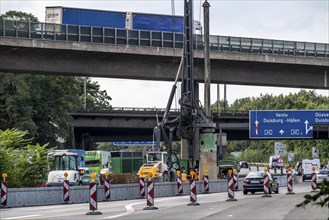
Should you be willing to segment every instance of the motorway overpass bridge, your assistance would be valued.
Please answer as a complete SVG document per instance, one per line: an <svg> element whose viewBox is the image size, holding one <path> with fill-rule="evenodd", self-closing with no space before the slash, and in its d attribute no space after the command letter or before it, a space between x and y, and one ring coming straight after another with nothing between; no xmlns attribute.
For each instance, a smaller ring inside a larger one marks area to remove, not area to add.
<svg viewBox="0 0 329 220"><path fill-rule="evenodd" d="M0 72L32 73L39 74L74 75L96 77L166 81L174 81L182 53L183 39L182 33L174 33L110 28L23 22L6 20L0 20ZM329 44L305 42L222 36L210 36L211 79L212 83L288 87L318 89L328 89L329 83ZM204 59L202 36L195 35L195 78L197 82L204 82Z"/></svg>
<svg viewBox="0 0 329 220"><path fill-rule="evenodd" d="M165 109L143 108L111 108L113 109L84 110L80 110L71 114L74 119L73 124L74 128L75 140L77 146L84 145L83 142L104 142L127 141L153 141L153 130L157 124L157 116L159 121L162 120ZM227 133L228 140L236 140L249 139L249 112L235 112L231 111L229 112L213 113L213 119L216 126L217 130L221 129L223 133ZM174 119L180 115L180 110L172 110L170 113L170 119ZM175 135L175 140L178 140Z"/></svg>
<svg viewBox="0 0 329 220"><path fill-rule="evenodd" d="M76 146L86 146L86 142L104 142L127 141L153 141L153 130L157 124L157 116L159 121L161 121L164 113L164 109L146 108L113 108L109 109L98 109L80 110L71 114L75 120L73 122ZM218 112L213 113L213 120L216 125L217 130L227 134L227 140L249 140L249 111L241 112L227 111L218 113ZM323 126L314 126L313 133L313 139L329 139L329 125ZM180 114L179 110L172 110L170 113L170 119L174 119Z"/></svg>

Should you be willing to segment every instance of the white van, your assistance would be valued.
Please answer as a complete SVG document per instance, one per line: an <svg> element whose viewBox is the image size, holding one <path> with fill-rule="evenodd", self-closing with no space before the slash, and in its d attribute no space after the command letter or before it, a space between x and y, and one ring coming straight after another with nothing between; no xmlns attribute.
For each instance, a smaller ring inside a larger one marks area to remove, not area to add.
<svg viewBox="0 0 329 220"><path fill-rule="evenodd" d="M269 159L269 168L272 169L276 169L274 168L281 169L279 168L283 167L283 161L280 155L273 155L275 156L271 156Z"/></svg>
<svg viewBox="0 0 329 220"><path fill-rule="evenodd" d="M315 171L318 171L320 168L320 159L314 159L310 158L312 159L303 159L302 162L302 178L303 182L307 179L311 179L313 171L312 172L312 167L315 167Z"/></svg>

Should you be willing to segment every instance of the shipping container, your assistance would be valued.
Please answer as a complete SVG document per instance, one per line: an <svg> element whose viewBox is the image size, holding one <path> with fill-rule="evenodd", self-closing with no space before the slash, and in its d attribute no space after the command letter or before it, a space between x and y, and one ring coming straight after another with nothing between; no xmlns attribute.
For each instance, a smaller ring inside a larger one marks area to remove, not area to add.
<svg viewBox="0 0 329 220"><path fill-rule="evenodd" d="M145 162L144 153L143 151L112 151L110 157L109 166L108 168L110 173L137 173L139 169L143 164Z"/></svg>
<svg viewBox="0 0 329 220"><path fill-rule="evenodd" d="M126 29L135 30L144 30L155 31L174 32L183 33L184 29L184 17L180 16L155 14L127 12L110 11L89 9L73 8L57 6L46 7L45 22L53 24L62 24L75 25L88 26L105 27ZM197 34L201 34L202 28L199 21L194 21L195 33Z"/></svg>

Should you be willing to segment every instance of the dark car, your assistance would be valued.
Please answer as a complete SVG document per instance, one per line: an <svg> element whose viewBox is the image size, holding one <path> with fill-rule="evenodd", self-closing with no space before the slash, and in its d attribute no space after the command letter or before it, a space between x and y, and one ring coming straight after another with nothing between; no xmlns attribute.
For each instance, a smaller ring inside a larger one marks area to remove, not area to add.
<svg viewBox="0 0 329 220"><path fill-rule="evenodd" d="M266 172L260 171L256 172L250 172L245 178L243 182L243 193L245 196L248 192L252 192L250 193L255 194L255 192L263 192L264 190L264 182L263 177L265 173ZM279 193L279 185L277 182L277 177L271 177L273 176L269 173L266 174L269 176L269 194L273 193L271 192Z"/></svg>
<svg viewBox="0 0 329 220"><path fill-rule="evenodd" d="M91 179L90 174L86 174L82 176L81 179L81 185L89 185L91 181ZM100 177L97 173L94 181L98 184L96 185L100 185L101 181L100 182Z"/></svg>

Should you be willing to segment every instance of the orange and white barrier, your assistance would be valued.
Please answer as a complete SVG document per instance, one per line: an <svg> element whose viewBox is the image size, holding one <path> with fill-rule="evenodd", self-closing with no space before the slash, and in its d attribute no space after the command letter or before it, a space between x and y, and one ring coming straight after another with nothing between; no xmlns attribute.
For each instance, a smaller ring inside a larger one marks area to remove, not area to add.
<svg viewBox="0 0 329 220"><path fill-rule="evenodd" d="M2 181L1 184L1 205L4 207L8 206L7 205L7 186L8 186L6 181Z"/></svg>
<svg viewBox="0 0 329 220"><path fill-rule="evenodd" d="M140 178L139 181L140 191L140 195L142 198L145 197L145 178Z"/></svg>
<svg viewBox="0 0 329 220"><path fill-rule="evenodd" d="M65 204L69 203L70 197L69 184L69 180L64 180L63 183L63 199L64 203L67 203Z"/></svg>
<svg viewBox="0 0 329 220"><path fill-rule="evenodd" d="M179 174L178 174L176 179L177 183L178 195L183 195L183 187L181 178Z"/></svg>
<svg viewBox="0 0 329 220"><path fill-rule="evenodd" d="M195 179L191 179L190 182L190 203L187 205L190 206L200 205L201 204L197 203L197 198L196 183Z"/></svg>
<svg viewBox="0 0 329 220"><path fill-rule="evenodd" d="M228 179L228 199L225 201L236 201L238 200L234 198L234 182L233 178L231 174L231 172L228 174L230 175Z"/></svg>
<svg viewBox="0 0 329 220"><path fill-rule="evenodd" d="M262 197L271 197L273 196L269 195L269 189L270 191L269 186L269 176L267 174L267 170L268 172L267 168L264 168L265 173L263 177L263 182L264 186L263 184L264 188L263 195Z"/></svg>
<svg viewBox="0 0 329 220"><path fill-rule="evenodd" d="M152 179L150 179L152 178L148 179L147 184L147 207L146 207L142 210L154 210L158 209L158 208L154 206L154 184Z"/></svg>
<svg viewBox="0 0 329 220"><path fill-rule="evenodd" d="M238 180L236 170L233 175L233 179L234 191L237 191L238 189Z"/></svg>
<svg viewBox="0 0 329 220"><path fill-rule="evenodd" d="M205 169L204 180L204 193L209 193L209 178L207 173Z"/></svg>
<svg viewBox="0 0 329 220"><path fill-rule="evenodd" d="M317 176L315 172L313 172L312 175L311 183L312 191L310 192L316 192L317 184Z"/></svg>
<svg viewBox="0 0 329 220"><path fill-rule="evenodd" d="M290 195L295 194L293 191L293 186L292 175L290 171L287 173L287 191L289 191L285 194Z"/></svg>
<svg viewBox="0 0 329 220"><path fill-rule="evenodd" d="M111 198L110 193L110 182L108 178L106 178L104 182L104 188L105 186L104 190L105 196L105 200L108 200L106 201L110 200L110 196Z"/></svg>

